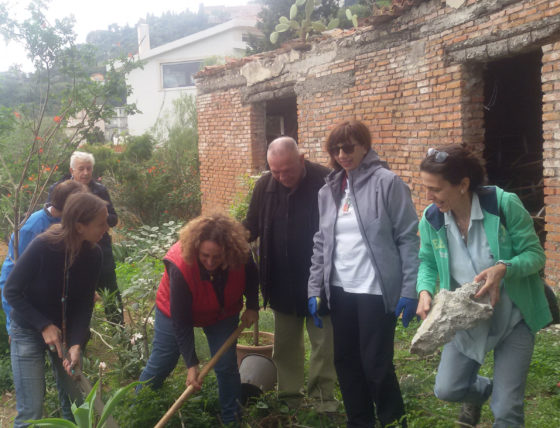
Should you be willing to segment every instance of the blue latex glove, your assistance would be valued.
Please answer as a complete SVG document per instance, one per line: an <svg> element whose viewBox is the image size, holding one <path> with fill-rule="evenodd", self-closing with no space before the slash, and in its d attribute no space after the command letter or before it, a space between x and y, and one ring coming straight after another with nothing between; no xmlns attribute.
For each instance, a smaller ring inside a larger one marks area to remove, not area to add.
<svg viewBox="0 0 560 428"><path fill-rule="evenodd" d="M318 310L320 303L320 298L318 297L310 297L308 300L308 309L310 314L313 318L314 323L318 328L322 328L323 324L321 319L318 314Z"/></svg>
<svg viewBox="0 0 560 428"><path fill-rule="evenodd" d="M405 328L408 327L410 321L413 319L417 309L418 301L419 300L405 297L401 297L398 302L395 312L397 318L402 314L402 323ZM417 316L417 321L420 318Z"/></svg>

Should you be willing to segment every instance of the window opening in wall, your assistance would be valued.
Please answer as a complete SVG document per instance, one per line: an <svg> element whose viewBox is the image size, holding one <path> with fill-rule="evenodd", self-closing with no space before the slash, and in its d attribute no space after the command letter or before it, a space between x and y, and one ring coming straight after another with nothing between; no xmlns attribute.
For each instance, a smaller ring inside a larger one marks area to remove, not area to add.
<svg viewBox="0 0 560 428"><path fill-rule="evenodd" d="M267 145L276 138L283 135L289 136L297 140L298 129L297 116L297 104L296 97L285 98L272 100L266 102L266 137Z"/></svg>
<svg viewBox="0 0 560 428"><path fill-rule="evenodd" d="M487 64L484 76L485 157L489 182L517 194L533 217L536 229L543 244L545 239L544 222L543 142L542 119L542 96L541 77L542 53L538 51L493 62Z"/></svg>
<svg viewBox="0 0 560 428"><path fill-rule="evenodd" d="M201 61L191 61L187 62L169 63L161 64L162 76L162 87L165 89L186 87L195 86L193 76L201 69L202 63Z"/></svg>

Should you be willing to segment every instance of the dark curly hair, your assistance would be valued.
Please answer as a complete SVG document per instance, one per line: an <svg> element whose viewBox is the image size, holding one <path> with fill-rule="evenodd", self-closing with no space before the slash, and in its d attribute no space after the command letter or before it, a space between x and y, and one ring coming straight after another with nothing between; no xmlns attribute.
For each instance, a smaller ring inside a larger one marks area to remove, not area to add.
<svg viewBox="0 0 560 428"><path fill-rule="evenodd" d="M241 223L222 213L214 213L214 214L199 216L187 223L179 232L179 240L181 244L181 250L183 259L187 262L193 264L197 259L201 243L205 241L211 241L223 248L225 264L230 267L239 267L245 264L248 260L250 248L248 242L248 232Z"/></svg>
<svg viewBox="0 0 560 428"><path fill-rule="evenodd" d="M464 177L468 177L470 181L469 191L474 191L486 183L486 171L484 165L484 161L476 154L461 144L450 144L436 148L434 153L425 157L421 163L420 168L421 171L436 175L441 175L443 179L454 185L458 185ZM447 153L446 159L440 159L442 156L436 153Z"/></svg>

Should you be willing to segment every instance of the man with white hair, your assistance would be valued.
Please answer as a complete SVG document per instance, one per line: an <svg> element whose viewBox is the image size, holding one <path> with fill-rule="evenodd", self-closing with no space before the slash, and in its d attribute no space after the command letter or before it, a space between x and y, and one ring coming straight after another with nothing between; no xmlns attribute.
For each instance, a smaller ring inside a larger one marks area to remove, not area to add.
<svg viewBox="0 0 560 428"><path fill-rule="evenodd" d="M336 375L334 365L332 327L326 306L320 308L323 326L317 318L315 325L307 309L307 284L313 249L313 237L318 228L319 218L317 196L319 189L325 184L324 178L329 172L328 168L305 160L292 137L279 137L269 144L267 155L270 172L261 177L256 183L244 225L249 229L251 241L260 237L259 277L265 305L270 304L275 316L275 334L273 358L277 368L279 396L285 399L290 406L297 406L301 402L304 379L305 350L304 345L304 324L310 339L311 351L307 393L317 411L336 411L338 404L333 397Z"/></svg>
<svg viewBox="0 0 560 428"><path fill-rule="evenodd" d="M106 231L102 238L98 243L102 250L103 254L103 260L100 277L96 289L98 291L108 291L111 297L104 303L104 307L107 320L115 324L123 325L122 299L118 288L115 270L116 265L113 257L111 236ZM54 184L49 191L48 202L50 202L52 190L60 182L70 179L77 181L87 186L91 192L107 202L108 215L107 222L110 227L114 227L118 221L118 217L113 205L106 187L99 182L93 179L93 169L95 162L94 156L90 153L79 151L75 151L70 158L70 175L66 175L63 179Z"/></svg>

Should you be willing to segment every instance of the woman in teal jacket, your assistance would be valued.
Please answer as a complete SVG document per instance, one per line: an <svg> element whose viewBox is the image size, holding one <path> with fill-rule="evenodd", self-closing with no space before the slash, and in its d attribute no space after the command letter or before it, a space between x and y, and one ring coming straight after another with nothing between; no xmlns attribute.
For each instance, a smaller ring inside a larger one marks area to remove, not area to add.
<svg viewBox="0 0 560 428"><path fill-rule="evenodd" d="M458 332L452 341L444 346L434 388L436 396L443 400L463 403L458 422L473 426L479 422L482 404L492 395L490 405L495 418L494 427L513 427L524 426L523 400L526 381L534 344L534 334L550 322L551 317L539 273L545 262L544 252L534 230L532 219L517 196L494 186L481 187L486 173L480 161L475 155L459 145L450 145L437 149L430 149L421 164L421 176L429 200L433 202L425 211L419 226L421 240L420 259L417 287L419 298L417 313L424 319L429 311L438 280L440 288L451 290L471 280L484 282L474 298L488 295L494 310L492 318L469 330ZM494 351L494 379L489 379L478 375L479 369L490 349Z"/></svg>

